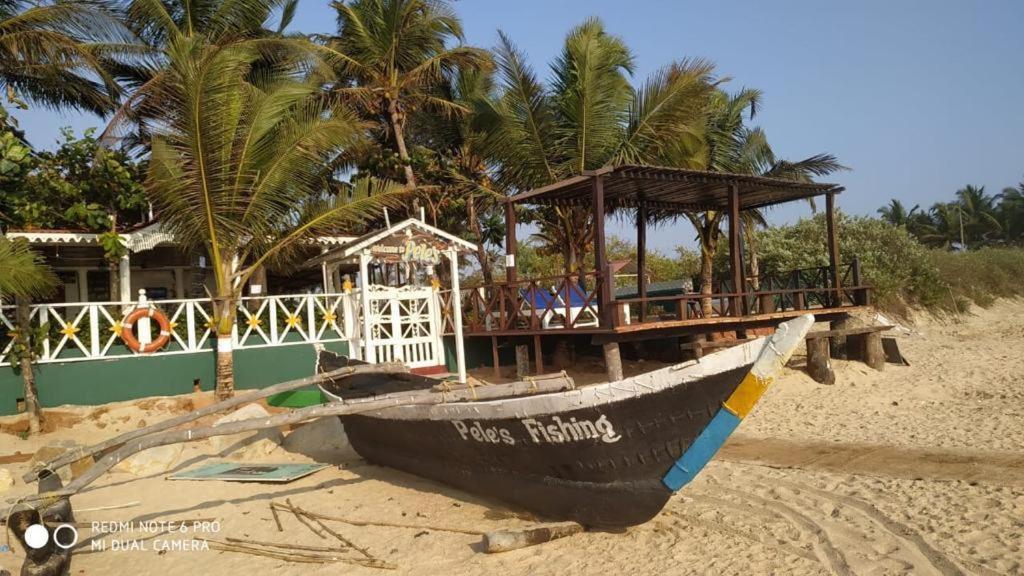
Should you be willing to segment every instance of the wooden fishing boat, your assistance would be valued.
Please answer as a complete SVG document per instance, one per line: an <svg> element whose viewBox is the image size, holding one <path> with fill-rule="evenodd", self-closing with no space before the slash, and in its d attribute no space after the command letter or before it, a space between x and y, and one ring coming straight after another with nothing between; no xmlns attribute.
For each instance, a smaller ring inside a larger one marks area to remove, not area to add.
<svg viewBox="0 0 1024 576"><path fill-rule="evenodd" d="M492 497L551 519L576 521L586 526L616 527L640 524L656 516L671 496L699 473L757 402L815 321L810 313L780 325L774 334L691 361L617 381L562 391L475 401L395 406L340 417L355 451L367 460L445 483L475 494ZM325 395L335 402L392 395L435 387L438 380L407 373L374 373L331 380L320 385ZM322 352L319 358L321 372L333 370L347 360Z"/></svg>

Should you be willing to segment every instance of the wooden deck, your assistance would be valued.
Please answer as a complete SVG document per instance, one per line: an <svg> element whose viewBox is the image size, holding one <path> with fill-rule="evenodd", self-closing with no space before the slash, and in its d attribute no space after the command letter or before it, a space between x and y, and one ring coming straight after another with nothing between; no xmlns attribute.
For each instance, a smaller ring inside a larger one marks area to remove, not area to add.
<svg viewBox="0 0 1024 576"><path fill-rule="evenodd" d="M521 337L575 335L592 335L594 343L639 341L655 338L769 327L809 312L824 320L834 320L866 307L870 300L870 288L861 284L858 265L855 261L841 270L839 290L831 287L832 272L828 266L763 276L756 282L760 289L753 289L749 282L744 292L722 291L730 288L727 284L714 286L719 290L710 295L688 292L670 295L614 299L602 306L600 296L601 280L595 272L560 277L519 280L514 283L466 288L463 297L463 324L466 337Z"/></svg>

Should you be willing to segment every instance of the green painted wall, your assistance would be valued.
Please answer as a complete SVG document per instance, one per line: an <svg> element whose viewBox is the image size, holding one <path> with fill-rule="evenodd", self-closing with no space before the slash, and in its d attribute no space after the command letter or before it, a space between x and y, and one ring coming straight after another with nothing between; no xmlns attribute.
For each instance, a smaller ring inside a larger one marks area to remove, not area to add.
<svg viewBox="0 0 1024 576"><path fill-rule="evenodd" d="M200 379L203 390L212 390L215 383L215 356L212 351L190 354L139 356L107 360L39 364L36 368L36 379L40 400L45 408L66 404L93 405L157 395L170 395L191 393L194 379ZM312 375L315 361L315 350L309 343L283 346L235 350L234 357L236 388L259 388L285 381ZM16 399L24 396L20 372L6 366L0 368L0 415L16 414ZM328 350L343 354L348 354L348 342L325 343Z"/></svg>

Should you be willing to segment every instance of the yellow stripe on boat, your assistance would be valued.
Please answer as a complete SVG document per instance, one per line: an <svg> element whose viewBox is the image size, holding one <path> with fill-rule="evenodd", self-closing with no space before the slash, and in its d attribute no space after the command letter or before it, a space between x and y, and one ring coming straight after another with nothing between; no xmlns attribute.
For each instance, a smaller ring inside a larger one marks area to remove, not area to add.
<svg viewBox="0 0 1024 576"><path fill-rule="evenodd" d="M752 410L754 406L759 400L772 382L772 378L760 378L751 370L737 387L729 398L724 402L723 407L741 419L745 418Z"/></svg>

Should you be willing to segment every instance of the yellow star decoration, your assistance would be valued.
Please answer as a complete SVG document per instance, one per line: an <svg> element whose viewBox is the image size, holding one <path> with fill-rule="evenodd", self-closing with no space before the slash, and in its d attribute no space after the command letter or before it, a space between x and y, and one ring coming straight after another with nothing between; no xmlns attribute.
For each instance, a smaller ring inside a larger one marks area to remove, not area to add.
<svg viewBox="0 0 1024 576"><path fill-rule="evenodd" d="M436 277L432 277L431 280L431 284L433 289L438 291L441 285L441 284L440 280Z"/></svg>
<svg viewBox="0 0 1024 576"><path fill-rule="evenodd" d="M170 321L169 324L169 329L172 331L177 327L178 323L173 321Z"/></svg>
<svg viewBox="0 0 1024 576"><path fill-rule="evenodd" d="M123 330L123 326L121 321L116 321L110 326L109 330L115 335L120 336Z"/></svg>
<svg viewBox="0 0 1024 576"><path fill-rule="evenodd" d="M258 317L253 316L253 317L248 318L247 323L249 327L254 329L262 325L262 320Z"/></svg>
<svg viewBox="0 0 1024 576"><path fill-rule="evenodd" d="M211 319L206 322L206 328L210 330L210 331L214 331L216 327L217 323L214 319Z"/></svg>
<svg viewBox="0 0 1024 576"><path fill-rule="evenodd" d="M61 333L67 337L75 337L73 336L81 330L78 327L71 325L66 325L61 329Z"/></svg>
<svg viewBox="0 0 1024 576"><path fill-rule="evenodd" d="M286 324L290 327L294 328L301 325L302 321L301 317L294 315L289 315L286 320Z"/></svg>
<svg viewBox="0 0 1024 576"><path fill-rule="evenodd" d="M337 315L332 311L328 311L323 314L323 319L325 323L333 324L337 320Z"/></svg>

